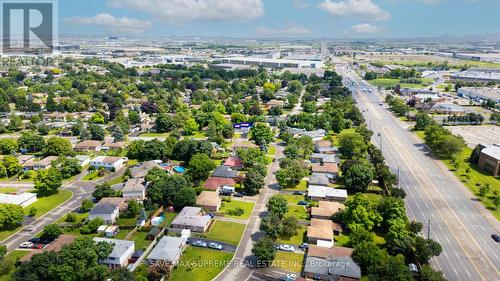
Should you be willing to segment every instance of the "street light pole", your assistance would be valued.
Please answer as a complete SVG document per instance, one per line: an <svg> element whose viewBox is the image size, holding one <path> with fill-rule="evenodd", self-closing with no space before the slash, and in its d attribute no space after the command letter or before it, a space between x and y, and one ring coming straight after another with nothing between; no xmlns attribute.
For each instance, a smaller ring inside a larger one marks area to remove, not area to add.
<svg viewBox="0 0 500 281"><path fill-rule="evenodd" d="M430 239L430 235L431 223L431 219L428 219L428 226L427 235L427 239Z"/></svg>

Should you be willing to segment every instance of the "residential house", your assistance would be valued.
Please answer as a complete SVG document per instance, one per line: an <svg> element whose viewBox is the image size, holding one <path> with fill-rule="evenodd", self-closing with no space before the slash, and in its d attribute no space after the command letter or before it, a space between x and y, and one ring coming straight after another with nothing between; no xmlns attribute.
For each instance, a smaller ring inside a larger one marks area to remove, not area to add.
<svg viewBox="0 0 500 281"><path fill-rule="evenodd" d="M188 229L195 232L206 232L212 220L211 216L203 214L201 207L184 207L178 215L174 219L172 222L172 227L179 229Z"/></svg>
<svg viewBox="0 0 500 281"><path fill-rule="evenodd" d="M231 178L233 179L238 177L239 172L230 168L231 167L223 166L218 166L212 174L211 177L224 178Z"/></svg>
<svg viewBox="0 0 500 281"><path fill-rule="evenodd" d="M92 239L97 242L105 242L111 244L113 248L110 254L105 258L99 261L99 263L106 265L111 269L119 268L121 267L125 267L128 265L128 261L132 256L135 250L135 241L124 240L105 238L96 237Z"/></svg>
<svg viewBox="0 0 500 281"><path fill-rule="evenodd" d="M101 146L101 150L107 151L112 150L119 150L123 149L127 147L127 142L123 141L121 142L108 142Z"/></svg>
<svg viewBox="0 0 500 281"><path fill-rule="evenodd" d="M91 220L95 218L102 218L106 224L113 224L119 216L120 209L124 209L125 200L122 198L102 198L94 207L89 213L87 220Z"/></svg>
<svg viewBox="0 0 500 281"><path fill-rule="evenodd" d="M312 173L312 175L310 176L308 181L309 185L314 185L327 186L330 184L330 180L327 175L320 173Z"/></svg>
<svg viewBox="0 0 500 281"><path fill-rule="evenodd" d="M295 128L288 127L287 130L286 128L288 134L289 134L293 137L297 137L301 136L302 132L303 133L307 131L305 129Z"/></svg>
<svg viewBox="0 0 500 281"><path fill-rule="evenodd" d="M317 129L319 130L310 131L306 131L301 133L301 136L307 136L313 139L313 141L318 141L323 139L326 135L326 131L323 129Z"/></svg>
<svg viewBox="0 0 500 281"><path fill-rule="evenodd" d="M90 157L86 155L77 155L73 158L76 159L78 162L79 160L80 165L83 167L89 164L90 162Z"/></svg>
<svg viewBox="0 0 500 281"><path fill-rule="evenodd" d="M236 181L232 178L223 178L213 177L209 177L205 182L203 187L208 190L210 190L218 192L221 187L224 186L234 186L236 185Z"/></svg>
<svg viewBox="0 0 500 281"><path fill-rule="evenodd" d="M99 151L101 147L101 141L91 140L85 140L75 145L74 148L75 151Z"/></svg>
<svg viewBox="0 0 500 281"><path fill-rule="evenodd" d="M322 247L315 245L309 245L307 256L310 257L326 258L333 257L352 257L353 251L353 249L351 248L336 246L334 246L330 248Z"/></svg>
<svg viewBox="0 0 500 281"><path fill-rule="evenodd" d="M479 158L478 163L478 167L482 170L487 172L496 177L500 175L500 147L495 145L491 146L489 146L482 149Z"/></svg>
<svg viewBox="0 0 500 281"><path fill-rule="evenodd" d="M312 152L310 159L311 163L319 163L323 164L334 163L338 164L340 162L338 156L335 154L314 153L313 153Z"/></svg>
<svg viewBox="0 0 500 281"><path fill-rule="evenodd" d="M33 159L35 157L32 155L18 155L17 158L20 164L24 166L27 162Z"/></svg>
<svg viewBox="0 0 500 281"><path fill-rule="evenodd" d="M331 142L327 140L319 140L315 142L315 147L314 151L318 153L329 154L333 154L338 152L338 148L334 147L333 147Z"/></svg>
<svg viewBox="0 0 500 281"><path fill-rule="evenodd" d="M218 212L219 209L221 205L221 200L217 192L206 191L202 191L198 196L196 200L196 205L197 205L210 212Z"/></svg>
<svg viewBox="0 0 500 281"><path fill-rule="evenodd" d="M97 169L102 168L107 169L113 171L117 171L122 168L127 158L117 157L103 156L99 156L90 161L90 166L91 166Z"/></svg>
<svg viewBox="0 0 500 281"><path fill-rule="evenodd" d="M227 158L225 162L224 161L224 166L226 166L230 168L235 170L239 170L243 168L244 166L243 162L241 160L238 156L234 156Z"/></svg>
<svg viewBox="0 0 500 281"><path fill-rule="evenodd" d="M336 257L320 258L311 256L307 256L303 272L307 278L318 280L326 280L351 281L360 280L361 276L361 270L359 266L353 261L351 257Z"/></svg>
<svg viewBox="0 0 500 281"><path fill-rule="evenodd" d="M344 209L345 205L341 203L335 202L323 201L319 201L319 203L318 207L312 207L311 210L311 218L314 219L331 219L334 214Z"/></svg>
<svg viewBox="0 0 500 281"><path fill-rule="evenodd" d="M311 200L316 201L330 201L345 202L347 198L347 191L342 189L336 189L328 187L322 186L309 185L308 189L308 193L307 195Z"/></svg>
<svg viewBox="0 0 500 281"><path fill-rule="evenodd" d="M334 235L333 229L332 220L315 219L311 219L311 224L312 225L308 226L307 233L308 243L313 244L327 245L330 247L332 247L334 243L333 237ZM317 242L321 240L321 244Z"/></svg>
<svg viewBox="0 0 500 281"><path fill-rule="evenodd" d="M134 200L141 202L146 198L146 194L145 192L146 188L144 184L144 179L142 178L133 178L128 180L125 184L123 188L122 193L123 198L127 201Z"/></svg>
<svg viewBox="0 0 500 281"><path fill-rule="evenodd" d="M37 171L40 170L44 170L49 169L52 165L52 161L54 161L58 159L58 157L56 156L49 156L37 161L34 158L26 162L24 166L24 169L28 169Z"/></svg>
<svg viewBox="0 0 500 281"><path fill-rule="evenodd" d="M160 260L167 262L171 266L175 266L178 262L186 245L186 238L176 237L163 236L160 240L152 250L146 259L149 265L151 265Z"/></svg>
<svg viewBox="0 0 500 281"><path fill-rule="evenodd" d="M158 163L158 161L150 160L152 161L147 161L135 166L131 168L130 167L131 178L143 178L147 175L148 171L154 168L162 168Z"/></svg>
<svg viewBox="0 0 500 281"><path fill-rule="evenodd" d="M322 164L318 163L312 163L311 165L313 174L314 173L320 173L326 175L331 181L335 180L338 176L338 165L335 163L326 163Z"/></svg>

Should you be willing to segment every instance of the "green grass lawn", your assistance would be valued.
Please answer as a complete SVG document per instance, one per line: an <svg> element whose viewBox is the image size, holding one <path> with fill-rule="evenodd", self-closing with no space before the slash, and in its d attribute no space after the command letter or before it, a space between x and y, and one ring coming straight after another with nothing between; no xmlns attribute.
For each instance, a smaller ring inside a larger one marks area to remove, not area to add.
<svg viewBox="0 0 500 281"><path fill-rule="evenodd" d="M176 212L172 213L168 212L170 213L164 213L165 218L163 222L160 225L160 227L170 227L171 223L174 219L177 214Z"/></svg>
<svg viewBox="0 0 500 281"><path fill-rule="evenodd" d="M481 203L500 221L500 208L495 210L495 207L492 202L494 189L500 192L500 177L495 177L482 171L475 165L469 163L468 159L472 151L469 147L465 147L460 156L461 164L458 170L455 170L450 160L446 159L441 159L444 164L448 167L448 169L454 173L456 177L460 179L468 189L480 199L479 192L480 185L489 183L490 187L490 191L485 198L482 198ZM415 131L415 134L423 141L425 137L425 133L422 131ZM470 179L466 179L466 172L467 168L471 169L469 174Z"/></svg>
<svg viewBox="0 0 500 281"><path fill-rule="evenodd" d="M116 223L116 224L120 226L135 226L137 222L137 217L129 218L119 217Z"/></svg>
<svg viewBox="0 0 500 281"><path fill-rule="evenodd" d="M306 241L303 240L307 231L307 227L303 225L299 225L299 226L297 230L297 234L289 238L281 238L283 237L278 238L277 242L280 243L284 244L299 245Z"/></svg>
<svg viewBox="0 0 500 281"><path fill-rule="evenodd" d="M25 251L15 250L8 254L2 259L5 261L7 261L7 263L13 262L14 263L19 259L23 257L29 253L29 251ZM14 266L7 274L3 275L0 276L0 281L10 281L13 274L15 270Z"/></svg>
<svg viewBox="0 0 500 281"><path fill-rule="evenodd" d="M143 137L153 137L151 138L158 137L163 137L165 138L169 136L169 133L143 133L138 136Z"/></svg>
<svg viewBox="0 0 500 281"><path fill-rule="evenodd" d="M301 272L304 260L304 255L302 254L293 253L280 251L277 251L275 259L273 262L273 267L281 268L282 269L293 272L299 273Z"/></svg>
<svg viewBox="0 0 500 281"><path fill-rule="evenodd" d="M370 193L366 193L364 194L368 199L369 201L371 206L377 206L382 196L380 194Z"/></svg>
<svg viewBox="0 0 500 281"><path fill-rule="evenodd" d="M100 178L99 173L99 171L97 170L93 171L92 171L88 173L88 174L83 177L83 180L90 181L95 180L99 178Z"/></svg>
<svg viewBox="0 0 500 281"><path fill-rule="evenodd" d="M300 220L309 220L309 214L304 206L288 206L288 212L284 215L287 216L293 216Z"/></svg>
<svg viewBox="0 0 500 281"><path fill-rule="evenodd" d="M307 191L307 181L305 180L301 180L297 185L291 188L286 188L283 190L290 190L303 191Z"/></svg>
<svg viewBox="0 0 500 281"><path fill-rule="evenodd" d="M232 199L231 202L222 202L222 205L219 211L219 212L224 213L226 217L238 218L243 219L248 219L253 209L255 204L251 202L246 202ZM229 210L235 210L236 208L240 208L244 210L244 213L240 216L232 216L225 213Z"/></svg>
<svg viewBox="0 0 500 281"><path fill-rule="evenodd" d="M232 254L214 250L191 247L188 247L183 253L178 265L171 271L171 276L169 281L184 281L188 280L205 281L211 280L221 272L230 261L232 258Z"/></svg>
<svg viewBox="0 0 500 281"><path fill-rule="evenodd" d="M206 134L203 132L197 132L193 135L189 137L191 137L195 139L204 139L206 138Z"/></svg>
<svg viewBox="0 0 500 281"><path fill-rule="evenodd" d="M117 177L107 182L108 184L112 186L116 184L123 183L124 181L124 176L122 175L123 176Z"/></svg>
<svg viewBox="0 0 500 281"><path fill-rule="evenodd" d="M127 166L130 167L134 166L139 163L139 160L135 159L129 159L127 162Z"/></svg>
<svg viewBox="0 0 500 281"><path fill-rule="evenodd" d="M76 215L76 220L75 222L71 222L71 224L77 224L81 222L85 221L88 216L88 212L86 213L72 213ZM66 221L66 215L64 215L64 216L57 220L56 223L69 223L67 222Z"/></svg>
<svg viewBox="0 0 500 281"><path fill-rule="evenodd" d="M38 218L43 215L72 197L72 192L68 190L59 190L56 194L44 197L40 197L36 202L30 205L23 209L26 216L29 214L29 209L33 207L37 208L36 216L34 217Z"/></svg>
<svg viewBox="0 0 500 281"><path fill-rule="evenodd" d="M130 231L128 230L121 230L115 235L116 236L112 238L117 239L123 240L127 235L128 235Z"/></svg>
<svg viewBox="0 0 500 281"><path fill-rule="evenodd" d="M234 222L218 221L216 220L212 226L209 232L203 235L205 238L215 240L217 241L224 242L234 245L238 245L245 228L245 224L235 223Z"/></svg>
<svg viewBox="0 0 500 281"><path fill-rule="evenodd" d="M273 156L275 156L276 152L276 147L272 145L268 148L267 154Z"/></svg>
<svg viewBox="0 0 500 281"><path fill-rule="evenodd" d="M350 242L349 236L345 234L341 234L341 235L334 237L335 243L336 246L351 247ZM374 232L373 233L373 240L376 244L381 245L385 244L385 238L380 235Z"/></svg>
<svg viewBox="0 0 500 281"><path fill-rule="evenodd" d="M331 142L332 140L332 145L336 147L340 146L339 143L339 136L342 134L353 133L355 132L355 128L348 128L350 129L345 129L340 132L341 133L331 135L330 138Z"/></svg>
<svg viewBox="0 0 500 281"><path fill-rule="evenodd" d="M150 244L152 242L146 239L148 232L141 231L137 231L133 236L133 239L135 243L135 249L144 249L148 247Z"/></svg>
<svg viewBox="0 0 500 281"><path fill-rule="evenodd" d="M16 188L7 188L3 187L5 188L0 188L0 193L12 193L17 192L18 189Z"/></svg>

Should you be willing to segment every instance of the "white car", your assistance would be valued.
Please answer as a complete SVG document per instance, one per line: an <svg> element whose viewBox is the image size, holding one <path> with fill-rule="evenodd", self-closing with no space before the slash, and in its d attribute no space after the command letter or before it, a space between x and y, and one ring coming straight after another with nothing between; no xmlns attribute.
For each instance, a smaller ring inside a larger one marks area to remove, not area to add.
<svg viewBox="0 0 500 281"><path fill-rule="evenodd" d="M24 242L20 244L19 247L20 248L32 248L34 244L31 242Z"/></svg>
<svg viewBox="0 0 500 281"><path fill-rule="evenodd" d="M284 244L279 246L279 250L289 252L294 252L295 250L295 248L293 246Z"/></svg>
<svg viewBox="0 0 500 281"><path fill-rule="evenodd" d="M288 281L295 281L297 279L297 275L295 274L289 273L291 274L287 274L287 276L285 280Z"/></svg>

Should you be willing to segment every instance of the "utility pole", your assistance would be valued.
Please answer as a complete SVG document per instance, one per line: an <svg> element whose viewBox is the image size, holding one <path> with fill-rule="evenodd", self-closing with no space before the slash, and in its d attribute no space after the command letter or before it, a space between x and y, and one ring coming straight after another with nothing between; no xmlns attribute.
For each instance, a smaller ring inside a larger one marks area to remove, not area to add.
<svg viewBox="0 0 500 281"><path fill-rule="evenodd" d="M379 148L382 153L382 137L381 133L378 133L379 139Z"/></svg>
<svg viewBox="0 0 500 281"><path fill-rule="evenodd" d="M431 223L431 219L428 219L428 228L427 235L427 239L430 239L430 235Z"/></svg>
<svg viewBox="0 0 500 281"><path fill-rule="evenodd" d="M400 167L398 167L397 170L397 187L400 188Z"/></svg>

